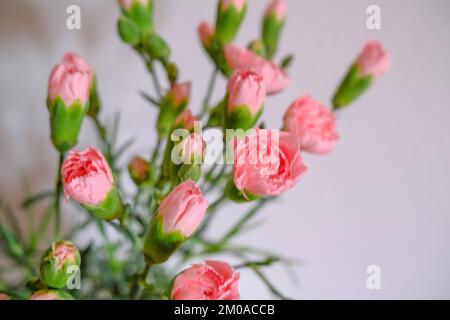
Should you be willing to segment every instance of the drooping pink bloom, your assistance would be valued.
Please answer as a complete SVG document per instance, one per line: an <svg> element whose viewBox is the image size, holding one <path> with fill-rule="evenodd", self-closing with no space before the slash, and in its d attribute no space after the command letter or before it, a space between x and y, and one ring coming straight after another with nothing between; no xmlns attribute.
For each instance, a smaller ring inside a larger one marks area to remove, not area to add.
<svg viewBox="0 0 450 320"><path fill-rule="evenodd" d="M232 112L238 107L247 107L250 112L253 116L259 112L263 106L266 95L266 86L262 77L252 71L242 70L235 70L228 82L227 88L228 98L228 104L227 106L228 112Z"/></svg>
<svg viewBox="0 0 450 320"><path fill-rule="evenodd" d="M226 61L230 68L234 70L238 69L249 70L256 73L261 76L266 84L267 94L274 94L282 91L289 85L290 79L283 69L279 67L272 62L264 59L249 50L233 45L227 45L224 50Z"/></svg>
<svg viewBox="0 0 450 320"><path fill-rule="evenodd" d="M185 237L190 236L197 228L201 222L204 216L208 206L207 200L205 200L201 191L196 185L194 181L189 179L180 184L173 190L169 194L161 203L158 209L158 214L162 219L164 232L167 233L178 231L182 232Z"/></svg>
<svg viewBox="0 0 450 320"><path fill-rule="evenodd" d="M290 132L296 136L300 143L301 150L319 154L325 154L331 151L340 137L336 131L335 118L333 113L326 107L315 100L310 96L305 96L294 101L288 109L283 118L285 130Z"/></svg>
<svg viewBox="0 0 450 320"><path fill-rule="evenodd" d="M364 76L371 75L376 77L386 72L390 69L391 63L391 58L389 54L385 52L382 46L379 42L375 41L370 42L366 43L356 62L357 65L360 69L362 75Z"/></svg>
<svg viewBox="0 0 450 320"><path fill-rule="evenodd" d="M247 192L257 196L273 196L293 187L296 183L299 177L307 171L307 167L304 165L300 150L298 139L291 133L282 131L254 129L253 132L243 138L237 138L234 142L234 167L233 180L236 188L244 193L244 196Z"/></svg>
<svg viewBox="0 0 450 320"><path fill-rule="evenodd" d="M93 69L88 63L79 56L73 53L69 52L64 55L63 62L55 66L52 71L49 79L48 88L48 98L50 101L54 100L58 96L65 102L66 106L70 106L74 101L79 100L83 106L88 100L93 79Z"/></svg>
<svg viewBox="0 0 450 320"><path fill-rule="evenodd" d="M114 182L110 167L101 152L93 147L90 147L81 152L71 151L63 164L61 171L64 191L67 198L71 198L82 204L89 205L98 205L104 200L109 191L113 188Z"/></svg>
<svg viewBox="0 0 450 320"><path fill-rule="evenodd" d="M195 264L182 272L176 277L171 292L171 300L239 300L240 296L238 288L239 282L239 273L234 270L228 263L214 260L207 260L201 264Z"/></svg>
<svg viewBox="0 0 450 320"><path fill-rule="evenodd" d="M279 20L277 21L282 21L286 18L287 10L287 6L284 0L271 0L266 10L265 16L267 17L268 16L273 15Z"/></svg>
<svg viewBox="0 0 450 320"><path fill-rule="evenodd" d="M211 43L212 38L214 33L214 29L210 24L206 22L202 22L198 27L198 32L200 39L202 43L205 48L209 48Z"/></svg>

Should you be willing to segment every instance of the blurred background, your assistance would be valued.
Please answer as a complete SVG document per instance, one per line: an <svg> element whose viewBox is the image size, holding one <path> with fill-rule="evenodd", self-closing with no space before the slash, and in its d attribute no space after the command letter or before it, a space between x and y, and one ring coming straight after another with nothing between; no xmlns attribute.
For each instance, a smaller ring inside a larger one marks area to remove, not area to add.
<svg viewBox="0 0 450 320"><path fill-rule="evenodd" d="M282 267L271 268L268 275L286 295L299 299L385 299L450 298L450 168L450 0L401 0L286 0L289 9L278 58L291 52L296 57L290 72L293 84L282 94L269 98L263 117L269 127L280 128L283 113L293 100L307 92L328 105L339 81L366 40L379 39L393 58L392 69L352 106L338 114L338 128L341 138L334 151L328 156L304 155L309 171L294 189L284 194L280 200L265 207L260 216L265 225L238 239L243 243L249 243L301 260L296 269L298 281L293 281ZM140 89L151 93L153 87L141 61L118 37L115 25L120 12L114 0L59 0L0 0L0 198L17 208L25 194L52 189L55 177L57 155L49 140L48 114L45 103L48 75L53 65L61 60L65 51L71 50L85 57L97 72L99 89L103 103L102 121L111 121L115 112L120 111L122 115L119 143L136 136L136 141L123 159L123 166L135 154L147 155L155 140L154 129L155 111L137 94ZM199 110L212 68L199 43L196 30L200 21L214 21L216 0L155 0L156 29L171 44L173 60L180 66L182 80L193 80L192 110ZM243 46L259 35L261 17L267 1L249 0L247 16L235 43ZM241 294L243 299L271 298L264 287L250 271L241 273ZM366 28L366 9L371 3L381 7L382 30L371 31ZM244 211L236 206L227 206L215 223L218 233ZM73 3L81 7L81 30L68 30L66 8ZM369 290L366 286L368 265L378 265L381 269L381 290ZM91 121L84 121L79 148L98 143ZM83 213L74 212L64 206L64 223L66 228L80 220ZM215 100L223 96L225 83L222 78L214 93ZM76 244L82 243L91 236L89 230ZM129 177L123 179L131 186Z"/></svg>

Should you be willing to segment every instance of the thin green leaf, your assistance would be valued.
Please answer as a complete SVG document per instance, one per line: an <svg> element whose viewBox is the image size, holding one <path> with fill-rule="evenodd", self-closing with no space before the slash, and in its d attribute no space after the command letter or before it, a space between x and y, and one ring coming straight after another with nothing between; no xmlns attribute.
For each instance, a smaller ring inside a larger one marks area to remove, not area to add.
<svg viewBox="0 0 450 320"><path fill-rule="evenodd" d="M22 202L21 206L24 208L28 208L28 207L33 205L47 198L53 198L54 196L54 191L45 191L28 197Z"/></svg>

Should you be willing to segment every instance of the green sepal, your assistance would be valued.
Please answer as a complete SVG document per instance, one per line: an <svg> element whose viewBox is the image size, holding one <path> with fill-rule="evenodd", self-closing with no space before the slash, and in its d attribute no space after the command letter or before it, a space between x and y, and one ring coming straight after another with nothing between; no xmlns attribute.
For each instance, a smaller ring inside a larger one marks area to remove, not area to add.
<svg viewBox="0 0 450 320"><path fill-rule="evenodd" d="M118 24L118 31L120 36L123 41L133 46L137 45L141 39L141 35L139 27L133 20L125 16L121 16L119 19Z"/></svg>
<svg viewBox="0 0 450 320"><path fill-rule="evenodd" d="M262 38L264 42L265 46L267 50L267 58L270 59L273 57L277 49L281 31L284 25L284 21L279 21L275 14L271 14L264 17L262 32Z"/></svg>
<svg viewBox="0 0 450 320"><path fill-rule="evenodd" d="M146 39L144 45L146 50L152 59L161 61L166 64L168 62L170 55L170 49L167 43L164 39L159 36L155 34L150 34Z"/></svg>
<svg viewBox="0 0 450 320"><path fill-rule="evenodd" d="M267 58L267 50L265 45L263 41L259 39L255 40L249 43L248 48L248 49L257 55L263 58Z"/></svg>
<svg viewBox="0 0 450 320"><path fill-rule="evenodd" d="M218 40L224 44L229 43L233 41L239 29L241 23L246 13L247 5L242 8L240 12L232 4L225 10L221 10L222 1L219 1L218 6L216 24L215 32L215 36Z"/></svg>
<svg viewBox="0 0 450 320"><path fill-rule="evenodd" d="M160 137L164 137L168 136L170 130L176 118L187 106L188 100L184 101L176 106L174 97L170 93L164 97L164 98L161 104L160 110L156 124L157 130Z"/></svg>
<svg viewBox="0 0 450 320"><path fill-rule="evenodd" d="M349 105L357 99L365 90L369 88L372 82L373 78L371 75L365 76L361 76L359 68L355 63L350 69L337 90L333 98L333 111L337 110Z"/></svg>
<svg viewBox="0 0 450 320"><path fill-rule="evenodd" d="M112 188L107 194L104 200L100 204L96 206L83 204L83 207L93 215L94 217L105 220L110 221L121 218L124 210L122 201L120 196L116 187L112 187Z"/></svg>
<svg viewBox="0 0 450 320"><path fill-rule="evenodd" d="M83 119L89 108L89 101L83 107L78 99L71 106L67 107L64 102L60 97L56 97L53 101L49 101L48 106L50 114L51 135L51 139L55 147L60 153L64 153L71 149L77 142Z"/></svg>
<svg viewBox="0 0 450 320"><path fill-rule="evenodd" d="M233 178L230 178L227 183L224 190L224 193L227 198L237 203L244 203L254 201L259 199L260 197L254 195L249 192L244 192L236 188L235 184L234 183Z"/></svg>
<svg viewBox="0 0 450 320"><path fill-rule="evenodd" d="M262 114L263 110L263 105L260 109L257 114L253 116L247 106L243 105L244 106L236 106L232 112L230 113L226 111L226 129L240 129L247 130L253 127L256 123Z"/></svg>
<svg viewBox="0 0 450 320"><path fill-rule="evenodd" d="M155 215L152 219L149 227L144 237L144 244L143 249L144 253L147 263L152 264L157 264L162 263L168 260L171 255L183 244L186 238L182 233L178 231L169 233L165 233L163 229L163 223L162 219L159 215Z"/></svg>
<svg viewBox="0 0 450 320"><path fill-rule="evenodd" d="M97 80L96 76L94 76L90 90L89 103L89 108L87 113L89 117L95 118L98 114L100 110L100 108L101 102L98 94L97 85Z"/></svg>
<svg viewBox="0 0 450 320"><path fill-rule="evenodd" d="M137 26L140 31L142 41L147 36L153 32L153 1L148 1L148 5L144 6L140 2L135 0L128 9L122 9L123 14L134 22Z"/></svg>
<svg viewBox="0 0 450 320"><path fill-rule="evenodd" d="M190 179L196 182L200 179L201 175L201 166L198 164L193 163L191 164L182 164L179 168L177 174L180 183Z"/></svg>
<svg viewBox="0 0 450 320"><path fill-rule="evenodd" d="M69 241L60 241L56 243L53 243L44 253L41 259L40 268L40 278L43 284L45 284L48 288L61 289L66 286L68 281L74 274L68 269L74 266L79 267L81 263L81 259L80 254L77 248ZM56 262L57 262L53 251L56 246L63 244L72 245L75 249L74 254L74 260L63 264L62 266L58 266Z"/></svg>

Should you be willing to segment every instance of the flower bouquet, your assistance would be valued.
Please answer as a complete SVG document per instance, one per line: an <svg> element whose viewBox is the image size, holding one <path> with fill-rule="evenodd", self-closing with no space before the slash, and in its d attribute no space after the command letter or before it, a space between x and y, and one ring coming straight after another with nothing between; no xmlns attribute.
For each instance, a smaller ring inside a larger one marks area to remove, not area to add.
<svg viewBox="0 0 450 320"><path fill-rule="evenodd" d="M191 83L179 81L179 66L171 58L170 46L157 31L153 22L154 3L150 0L119 0L121 12L117 25L120 38L140 57L154 84L153 94L143 93L143 98L159 112L154 122L156 143L147 157L133 156L126 169L136 188L130 191L121 179L125 170L117 165L131 143L116 145L117 123L107 127L101 120L102 105L98 88L100 81L92 66L80 56L69 51L50 73L47 102L52 143L59 154L54 190L33 195L24 200L22 207L27 210L36 206L45 208L44 218L39 224L29 226L25 234L15 217L16 213L4 202L0 203L6 219L0 223L0 247L9 259L18 277L8 277L6 269L0 272L0 298L45 300L78 299L197 299L230 300L239 299L239 269L251 269L277 299L287 298L267 277L265 269L277 263L291 265L293 260L262 248L236 243L236 238L248 230L259 210L296 185L307 169L302 157L303 152L323 155L331 152L339 138L336 128L335 114L351 104L383 73L389 69L390 59L377 41L368 42L352 64L334 94L330 108L309 95L300 96L285 111L282 128L267 128L261 119L265 108L270 108L269 97L281 93L290 83L289 67L293 61L292 54L276 60L282 30L286 20L287 9L283 0L271 0L263 16L260 36L244 48L233 43L248 8L246 0L218 0L215 25L202 22L198 28L199 41L213 69L210 81L204 84L206 94L198 114L194 115L189 106ZM211 222L226 202L253 205L222 236L210 231ZM84 121L92 121L99 136L99 144L83 150L77 148L78 137ZM61 213L68 206L74 206L85 213L84 220L68 232L62 232ZM102 240L82 246L76 243L80 233L89 226L96 229ZM212 101L212 93L218 77L227 78L227 84L220 101ZM53 239L52 243L45 243L44 235L50 233ZM222 256L234 262L207 258Z"/></svg>

